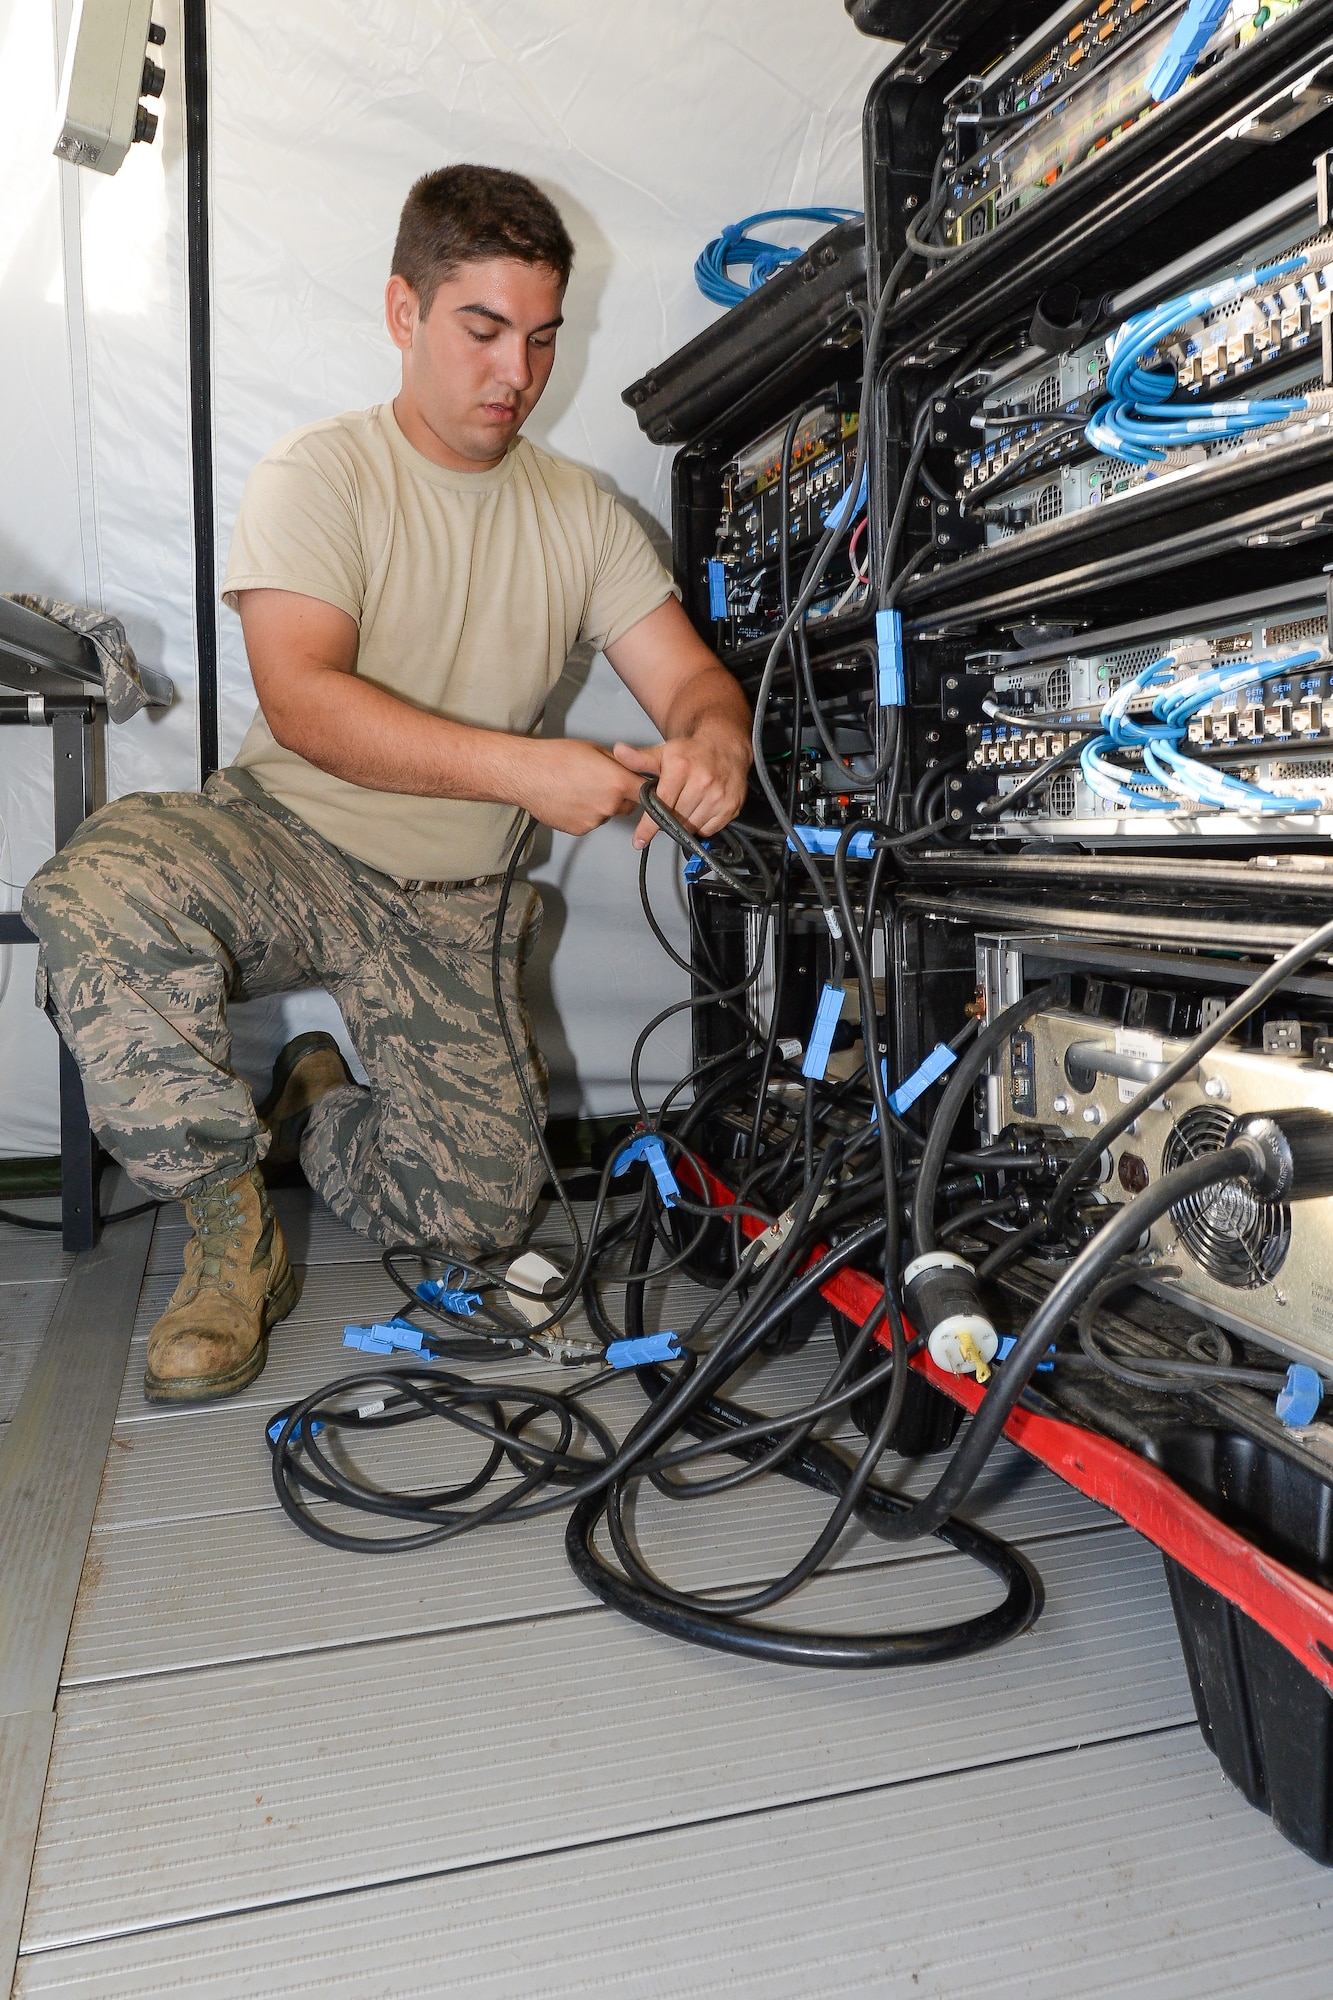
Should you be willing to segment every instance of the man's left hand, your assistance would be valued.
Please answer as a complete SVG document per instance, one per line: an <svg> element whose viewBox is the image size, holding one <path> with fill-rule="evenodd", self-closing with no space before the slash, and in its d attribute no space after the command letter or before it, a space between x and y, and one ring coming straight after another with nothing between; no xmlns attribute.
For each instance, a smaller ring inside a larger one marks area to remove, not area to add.
<svg viewBox="0 0 1333 2000"><path fill-rule="evenodd" d="M613 756L630 771L656 777L658 799L704 839L719 831L737 815L745 799L751 754L748 734L719 723L690 736L671 739L658 746L640 748L617 742ZM644 849L659 829L646 813L635 828L633 845Z"/></svg>

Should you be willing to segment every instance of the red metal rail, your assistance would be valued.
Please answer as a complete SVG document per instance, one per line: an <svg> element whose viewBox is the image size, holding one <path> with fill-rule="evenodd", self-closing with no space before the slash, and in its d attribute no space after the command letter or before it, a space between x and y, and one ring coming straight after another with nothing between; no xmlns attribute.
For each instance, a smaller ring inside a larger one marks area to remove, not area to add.
<svg viewBox="0 0 1333 2000"><path fill-rule="evenodd" d="M1163 1472L1115 1442L1068 1423L1019 1408L1008 1419L1004 1434L1069 1484L1119 1516L1178 1563L1248 1615L1333 1692L1333 1595L1263 1552L1200 1505ZM879 1300L881 1288L863 1273L846 1269L820 1289L830 1304L859 1324ZM971 1411L979 1407L985 1392L974 1378L949 1376L921 1353L912 1363L932 1385ZM724 1184L711 1177L713 1198L724 1203L732 1198ZM745 1234L758 1234L763 1225L746 1220Z"/></svg>

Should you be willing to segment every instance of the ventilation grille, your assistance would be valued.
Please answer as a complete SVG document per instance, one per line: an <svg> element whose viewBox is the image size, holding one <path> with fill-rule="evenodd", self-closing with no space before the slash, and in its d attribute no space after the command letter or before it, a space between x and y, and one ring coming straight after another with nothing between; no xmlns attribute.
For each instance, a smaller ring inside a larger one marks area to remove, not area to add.
<svg viewBox="0 0 1333 2000"><path fill-rule="evenodd" d="M1279 762L1272 766L1270 776L1275 780L1285 780L1306 784L1317 781L1333 781L1333 758L1312 758Z"/></svg>
<svg viewBox="0 0 1333 2000"><path fill-rule="evenodd" d="M1064 509L1064 498L1062 485L1058 482L1053 482L1043 489L1037 501L1034 518L1039 525L1061 517Z"/></svg>
<svg viewBox="0 0 1333 2000"><path fill-rule="evenodd" d="M1063 708L1070 703L1072 691L1071 675L1068 667L1063 666L1052 669L1047 678L1045 696L1046 706L1050 708Z"/></svg>
<svg viewBox="0 0 1333 2000"><path fill-rule="evenodd" d="M1038 415L1046 414L1059 408L1061 403L1061 378L1058 370L1049 373L1041 379L1032 397L1033 412Z"/></svg>
<svg viewBox="0 0 1333 2000"><path fill-rule="evenodd" d="M1169 1211L1181 1242L1201 1268L1218 1283L1241 1290L1259 1289L1271 1281L1287 1258L1291 1237L1290 1212L1286 1205L1260 1200L1245 1183L1237 1179L1186 1197ZM1200 1106L1186 1113L1172 1129L1162 1152L1163 1174L1197 1157L1223 1149L1236 1121L1219 1107Z"/></svg>
<svg viewBox="0 0 1333 2000"><path fill-rule="evenodd" d="M1077 782L1071 773L1063 771L1056 774L1049 786L1047 796L1047 809L1050 815L1060 818L1069 818L1075 816L1077 804Z"/></svg>
<svg viewBox="0 0 1333 2000"><path fill-rule="evenodd" d="M1284 623L1264 627L1263 632L1263 644L1268 645L1284 645L1309 640L1326 641L1329 629L1327 617L1320 615L1292 620Z"/></svg>

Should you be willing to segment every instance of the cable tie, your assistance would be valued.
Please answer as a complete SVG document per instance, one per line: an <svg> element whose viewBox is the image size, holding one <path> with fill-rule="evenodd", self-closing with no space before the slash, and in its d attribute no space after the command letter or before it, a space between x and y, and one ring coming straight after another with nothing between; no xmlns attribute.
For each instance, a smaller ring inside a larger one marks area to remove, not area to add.
<svg viewBox="0 0 1333 2000"><path fill-rule="evenodd" d="M841 986L826 983L823 988L802 1065L802 1073L807 1079L822 1080L825 1075L835 1029L840 1018L845 998L845 989Z"/></svg>
<svg viewBox="0 0 1333 2000"><path fill-rule="evenodd" d="M424 1301L457 1315L470 1317L482 1302L482 1294L476 1291L447 1288L447 1278L421 1281L415 1288L416 1295Z"/></svg>
<svg viewBox="0 0 1333 2000"><path fill-rule="evenodd" d="M843 832L841 828L822 827L814 824L796 824L786 843L789 851L796 852L798 843L809 853L830 856L835 854ZM875 835L870 829L864 829L852 835L847 847L847 853L850 858L860 860L873 858Z"/></svg>
<svg viewBox="0 0 1333 2000"><path fill-rule="evenodd" d="M883 609L876 612L876 635L878 659L878 700L881 707L906 707L906 696L901 613L894 609Z"/></svg>
<svg viewBox="0 0 1333 2000"><path fill-rule="evenodd" d="M644 1160L651 1170L664 1206L672 1207L680 1200L680 1188L670 1167L662 1140L656 1133L644 1133L637 1137L619 1155L613 1167L613 1177L620 1177L635 1161Z"/></svg>
<svg viewBox="0 0 1333 2000"><path fill-rule="evenodd" d="M956 1053L946 1043L940 1042L934 1047L922 1062L888 1097L890 1108L901 1117L919 1097L953 1065L957 1058Z"/></svg>
<svg viewBox="0 0 1333 2000"><path fill-rule="evenodd" d="M675 1331L666 1331L653 1335L613 1342L605 1349L605 1360L613 1368L626 1369L663 1361L679 1359L682 1351Z"/></svg>
<svg viewBox="0 0 1333 2000"><path fill-rule="evenodd" d="M1317 1371L1303 1364L1291 1364L1288 1369L1285 1382L1276 1397L1275 1412L1279 1420L1288 1428L1301 1428L1314 1422L1323 1399L1324 1385Z"/></svg>

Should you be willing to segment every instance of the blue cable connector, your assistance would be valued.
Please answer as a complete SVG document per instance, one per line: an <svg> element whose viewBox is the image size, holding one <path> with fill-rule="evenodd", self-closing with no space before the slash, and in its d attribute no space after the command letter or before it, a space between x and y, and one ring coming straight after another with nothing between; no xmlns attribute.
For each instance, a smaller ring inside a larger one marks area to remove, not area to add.
<svg viewBox="0 0 1333 2000"><path fill-rule="evenodd" d="M470 1317L482 1303L482 1294L474 1290L450 1288L448 1280L456 1273L451 1269L443 1279L424 1280L415 1287L416 1295L425 1302L457 1315Z"/></svg>
<svg viewBox="0 0 1333 2000"><path fill-rule="evenodd" d="M427 1360L435 1358L425 1343L428 1336L419 1328L407 1321L396 1318L388 1323L377 1323L367 1327L349 1324L344 1326L344 1346L367 1353L386 1356L396 1351L412 1352Z"/></svg>
<svg viewBox="0 0 1333 2000"><path fill-rule="evenodd" d="M878 661L878 700L881 707L905 707L906 697L901 614L897 610L887 609L876 612L876 637Z"/></svg>
<svg viewBox="0 0 1333 2000"><path fill-rule="evenodd" d="M818 1081L825 1076L834 1033L842 1012L845 996L844 987L826 983L823 988L802 1065L802 1073L806 1078Z"/></svg>
<svg viewBox="0 0 1333 2000"><path fill-rule="evenodd" d="M1174 31L1168 44L1148 80L1148 93L1155 103L1161 103L1176 94L1186 80L1207 43L1227 12L1231 0L1190 0Z"/></svg>
<svg viewBox="0 0 1333 2000"><path fill-rule="evenodd" d="M680 1200L680 1188L670 1167L662 1140L656 1133L644 1133L635 1138L618 1156L613 1167L613 1177L621 1177L635 1161L644 1160L652 1173L664 1206L672 1207Z"/></svg>
<svg viewBox="0 0 1333 2000"><path fill-rule="evenodd" d="M797 823L793 828L794 838L788 836L787 845L792 852L797 851L797 842L809 853L828 856L835 855L842 832L840 828ZM875 837L871 830L863 829L852 836L847 848L848 857L859 860L873 858Z"/></svg>
<svg viewBox="0 0 1333 2000"><path fill-rule="evenodd" d="M931 1085L940 1078L957 1059L954 1050L944 1043L938 1043L923 1061L888 1097L890 1108L901 1117Z"/></svg>
<svg viewBox="0 0 1333 2000"><path fill-rule="evenodd" d="M672 1330L654 1335L612 1342L606 1349L605 1359L612 1368L625 1369L680 1358L681 1352L677 1336Z"/></svg>
<svg viewBox="0 0 1333 2000"><path fill-rule="evenodd" d="M1280 1421L1289 1428L1304 1427L1314 1422L1323 1399L1324 1389L1322 1379L1316 1370L1301 1364L1292 1364L1288 1369L1285 1383L1276 1398L1275 1411Z"/></svg>

